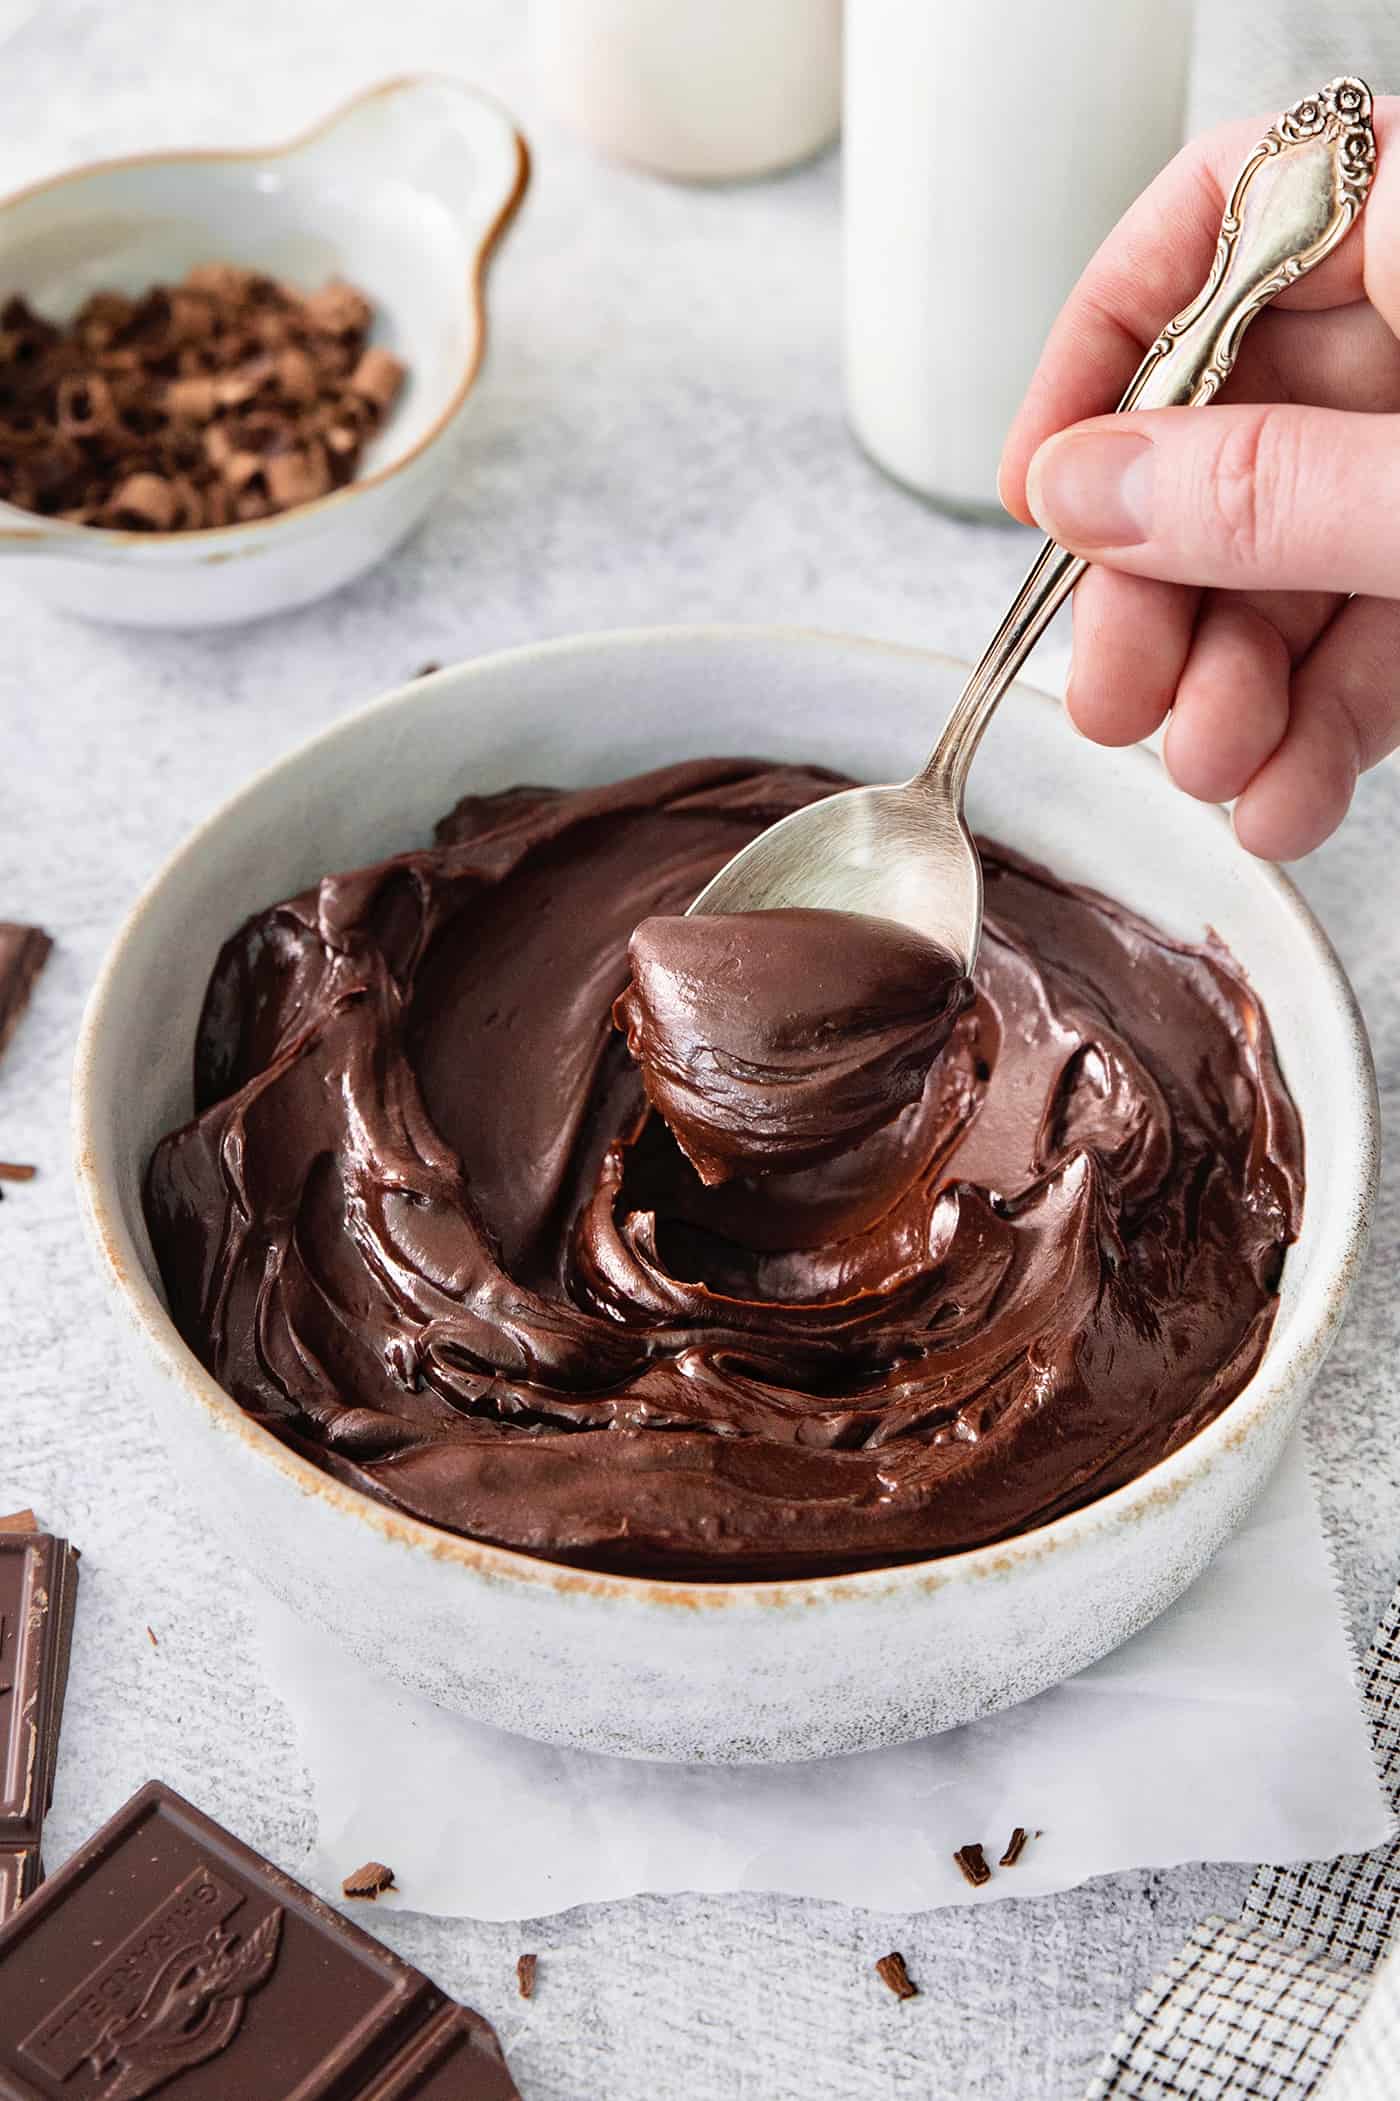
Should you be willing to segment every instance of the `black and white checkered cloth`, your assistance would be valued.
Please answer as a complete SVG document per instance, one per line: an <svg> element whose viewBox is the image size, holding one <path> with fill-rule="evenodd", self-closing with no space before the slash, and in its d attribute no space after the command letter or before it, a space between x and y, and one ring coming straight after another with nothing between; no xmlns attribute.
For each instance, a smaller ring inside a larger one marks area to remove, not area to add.
<svg viewBox="0 0 1400 2101"><path fill-rule="evenodd" d="M1300 2101L1398 2101L1400 2083L1400 1838L1371 1853L1294 1867L1261 1869L1252 1883L1240 1921L1209 1920L1199 1927L1167 1970L1142 1994L1090 2086L1087 2101ZM1400 1813L1400 1595L1397 1590L1362 1667L1362 1691L1382 1778L1394 1809ZM1381 1961L1392 1940L1397 1952Z"/></svg>

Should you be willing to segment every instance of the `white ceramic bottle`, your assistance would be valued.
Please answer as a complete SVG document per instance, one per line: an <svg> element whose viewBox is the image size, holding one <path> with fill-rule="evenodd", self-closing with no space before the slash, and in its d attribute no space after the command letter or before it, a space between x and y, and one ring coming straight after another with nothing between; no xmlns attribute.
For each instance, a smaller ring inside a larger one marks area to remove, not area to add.
<svg viewBox="0 0 1400 2101"><path fill-rule="evenodd" d="M899 480L957 510L996 510L996 469L1003 439L1054 316L1082 267L1124 210L1181 143L1191 24L1191 0L851 0L847 9L844 101L845 343L847 405L856 434L878 463Z"/></svg>
<svg viewBox="0 0 1400 2101"><path fill-rule="evenodd" d="M532 42L543 88L555 111L606 153L677 180L729 181L767 174L809 157L834 138L839 128L841 89L841 0L532 0Z"/></svg>

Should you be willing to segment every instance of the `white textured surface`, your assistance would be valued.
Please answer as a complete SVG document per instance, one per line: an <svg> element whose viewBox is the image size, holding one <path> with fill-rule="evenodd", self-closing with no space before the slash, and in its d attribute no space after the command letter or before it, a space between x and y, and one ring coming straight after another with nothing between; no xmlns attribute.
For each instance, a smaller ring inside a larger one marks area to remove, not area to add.
<svg viewBox="0 0 1400 2101"><path fill-rule="evenodd" d="M1024 537L944 522L882 481L851 448L841 424L837 359L837 179L831 161L753 191L675 192L605 166L537 120L513 4L248 0L236 10L144 0L50 0L0 53L0 184L8 186L104 151L286 134L368 79L423 63L454 67L502 93L537 146L537 185L494 278L494 346L458 491L390 565L325 606L250 631L200 638L93 631L27 605L12 572L0 572L0 913L47 922L61 943L0 1075L0 1156L36 1159L43 1176L0 1206L0 1502L21 1488L85 1547L74 1679L48 1850L58 1860L141 1780L158 1771L290 1866L306 1849L308 1794L283 1711L266 1693L250 1645L244 1597L169 1480L117 1360L80 1237L65 1163L65 1074L80 1005L113 925L139 883L236 779L420 664L572 629L685 618L786 619L974 650L1009 595L1028 554ZM899 1921L781 1898L672 1897L572 1912L535 1928L375 1917L375 1929L497 2020L530 2101L1070 2101L1138 1986L1207 1910L1236 1911L1246 1871L1202 1868L1112 1878L1072 1895ZM1364 1639L1393 1580L1400 1485L1400 1320L1384 1280L1400 1274L1400 1178L1391 1164L1369 1276L1310 1412L1349 1614ZM1400 784L1369 781L1351 827L1304 875L1355 979L1374 1031L1391 1128L1400 1095L1400 1011L1392 887ZM899 2007L869 1970L890 1945L902 1946L926 1996ZM520 1947L543 1950L536 2001L515 2001L511 1965Z"/></svg>

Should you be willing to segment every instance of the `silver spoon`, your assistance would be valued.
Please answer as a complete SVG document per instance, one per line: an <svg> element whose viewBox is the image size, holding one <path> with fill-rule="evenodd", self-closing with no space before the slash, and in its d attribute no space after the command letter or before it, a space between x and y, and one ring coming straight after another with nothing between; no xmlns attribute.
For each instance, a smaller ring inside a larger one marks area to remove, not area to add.
<svg viewBox="0 0 1400 2101"><path fill-rule="evenodd" d="M1033 647L1088 565L1047 540L973 673L923 770L902 785L850 789L792 814L765 831L716 874L689 910L709 914L798 906L856 911L907 923L942 943L970 973L977 955L982 919L982 870L962 809L967 773L989 719ZM1289 108L1250 154L1229 197L1210 277L1193 302L1168 325L1152 346L1119 404L1119 410L1207 404L1229 374L1248 325L1269 301L1333 251L1359 214L1372 181L1375 155L1371 92L1361 80L1344 77Z"/></svg>

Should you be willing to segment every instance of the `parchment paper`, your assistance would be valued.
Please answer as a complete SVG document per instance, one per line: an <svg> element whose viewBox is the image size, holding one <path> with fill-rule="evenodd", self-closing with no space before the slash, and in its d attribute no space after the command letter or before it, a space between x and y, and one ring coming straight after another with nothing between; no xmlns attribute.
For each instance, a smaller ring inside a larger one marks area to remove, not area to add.
<svg viewBox="0 0 1400 2101"><path fill-rule="evenodd" d="M313 1784L319 1831L307 1873L327 1893L368 1857L392 1866L400 1893L378 1902L443 1915L514 1920L641 1892L775 1890L898 1912L1056 1891L1110 1871L1207 1859L1281 1862L1367 1849L1387 1836L1391 1822L1376 1776L1303 1444L1295 1439L1247 1524L1173 1610L1099 1664L1023 1706L921 1743L844 1758L773 1767L685 1768L548 1748L445 1713L368 1677L357 1662L259 1590L254 1611L269 1679L290 1709ZM1036 1832L1017 1865L972 1891L951 1856L976 1839L994 1864L1016 1824Z"/></svg>

